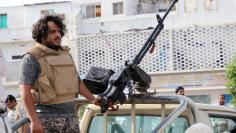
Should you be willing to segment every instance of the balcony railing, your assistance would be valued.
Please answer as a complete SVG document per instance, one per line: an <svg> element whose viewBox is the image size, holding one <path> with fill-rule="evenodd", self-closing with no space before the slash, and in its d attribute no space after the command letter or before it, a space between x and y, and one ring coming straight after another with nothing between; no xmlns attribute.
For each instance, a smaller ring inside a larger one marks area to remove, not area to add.
<svg viewBox="0 0 236 133"><path fill-rule="evenodd" d="M16 61L13 61L7 62L8 70L9 72L7 77L3 79L5 80L3 82L4 84L5 85L13 85L18 84L20 77L19 78L20 74L20 60Z"/></svg>
<svg viewBox="0 0 236 133"><path fill-rule="evenodd" d="M157 47L153 53L146 55L140 65L146 72L151 73L172 72L176 72L214 70L223 70L227 64L231 61L236 52L236 46L235 48L236 41L235 37L236 33L236 24L224 24L226 25L208 26L189 27L178 29L173 29L163 30L155 42ZM137 54L152 31L153 30L145 30L141 31L119 33L84 36L77 37L79 70L80 74L85 74L89 70L90 66L94 66L112 69L116 71L119 70L126 60L131 60Z"/></svg>

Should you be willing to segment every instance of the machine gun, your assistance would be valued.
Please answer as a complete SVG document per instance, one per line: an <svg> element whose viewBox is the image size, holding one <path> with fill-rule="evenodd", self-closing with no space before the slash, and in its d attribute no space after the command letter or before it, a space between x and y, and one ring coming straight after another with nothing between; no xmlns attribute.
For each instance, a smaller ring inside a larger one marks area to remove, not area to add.
<svg viewBox="0 0 236 133"><path fill-rule="evenodd" d="M147 92L147 90L150 86L151 80L150 76L138 66L145 55L150 49L150 53L152 53L155 47L155 41L157 37L160 33L164 27L163 23L168 14L171 10L173 6L177 3L178 0L173 0L173 1L171 5L162 18L158 15L156 15L158 24L153 31L139 52L132 61L127 61L124 66L123 68L116 72L106 69L95 67L91 68L83 81L91 93L99 95L102 98L100 106L101 108L101 112L104 113L110 107L114 110L118 110L118 105L116 108L112 105L116 105L117 102L121 104L123 104L126 100L126 95L124 91L127 87L129 94L128 92L128 96L132 96L133 95L133 91L137 90L140 92Z"/></svg>

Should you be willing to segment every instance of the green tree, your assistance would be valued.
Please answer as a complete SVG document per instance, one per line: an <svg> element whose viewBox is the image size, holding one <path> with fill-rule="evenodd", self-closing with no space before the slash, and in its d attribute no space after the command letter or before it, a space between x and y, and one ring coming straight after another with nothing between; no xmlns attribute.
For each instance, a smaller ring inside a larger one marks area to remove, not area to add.
<svg viewBox="0 0 236 133"><path fill-rule="evenodd" d="M227 92L232 96L232 102L235 107L236 105L236 56L234 56L232 62L226 66L226 75L227 81L226 85L228 89L227 88Z"/></svg>

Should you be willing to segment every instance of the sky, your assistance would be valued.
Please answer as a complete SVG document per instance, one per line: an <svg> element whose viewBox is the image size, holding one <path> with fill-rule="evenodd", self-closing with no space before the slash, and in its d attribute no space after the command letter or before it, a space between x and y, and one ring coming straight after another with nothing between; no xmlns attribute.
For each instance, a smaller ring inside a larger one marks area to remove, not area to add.
<svg viewBox="0 0 236 133"><path fill-rule="evenodd" d="M14 6L26 4L38 3L45 2L61 1L69 1L67 0L0 0L0 7L10 6Z"/></svg>

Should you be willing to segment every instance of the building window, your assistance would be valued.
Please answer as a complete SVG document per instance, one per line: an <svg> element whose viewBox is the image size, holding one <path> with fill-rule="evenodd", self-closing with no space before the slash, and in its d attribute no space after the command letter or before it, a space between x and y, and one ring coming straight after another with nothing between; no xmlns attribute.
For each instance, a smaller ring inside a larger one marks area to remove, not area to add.
<svg viewBox="0 0 236 133"><path fill-rule="evenodd" d="M171 2L172 4L174 0L155 0L159 3L157 3L159 6L159 12L166 12L167 11L171 4ZM176 9L176 5L174 5L171 10L171 11L175 11Z"/></svg>
<svg viewBox="0 0 236 133"><path fill-rule="evenodd" d="M113 13L114 15L123 14L123 2L119 2L117 3L113 3Z"/></svg>
<svg viewBox="0 0 236 133"><path fill-rule="evenodd" d="M197 0L185 0L185 12L187 13L196 12L197 10Z"/></svg>
<svg viewBox="0 0 236 133"><path fill-rule="evenodd" d="M56 13L54 9L49 9L47 10L41 10L41 17L43 17L49 15L56 15L62 19L63 20L65 20L65 14L61 13Z"/></svg>
<svg viewBox="0 0 236 133"><path fill-rule="evenodd" d="M15 60L23 58L22 57L22 55L14 55L13 57L12 55L12 60Z"/></svg>
<svg viewBox="0 0 236 133"><path fill-rule="evenodd" d="M86 18L92 18L101 17L101 4L97 4L95 5L90 5L86 6Z"/></svg>
<svg viewBox="0 0 236 133"><path fill-rule="evenodd" d="M137 12L138 14L149 13L165 12L166 12L170 6L173 1L174 0L139 0L138 4L137 5ZM175 11L176 9L176 5L174 5L172 9L171 10L171 11Z"/></svg>
<svg viewBox="0 0 236 133"><path fill-rule="evenodd" d="M0 14L0 29L6 29L7 27L7 14Z"/></svg>
<svg viewBox="0 0 236 133"><path fill-rule="evenodd" d="M207 11L216 10L217 8L217 0L205 0L205 10Z"/></svg>
<svg viewBox="0 0 236 133"><path fill-rule="evenodd" d="M41 17L49 15L54 15L55 13L54 9L49 9L47 10L41 10Z"/></svg>

